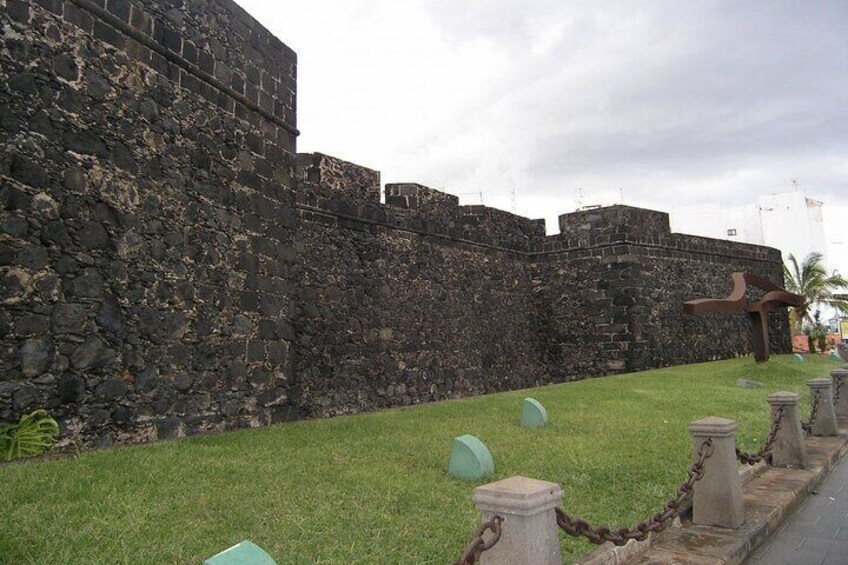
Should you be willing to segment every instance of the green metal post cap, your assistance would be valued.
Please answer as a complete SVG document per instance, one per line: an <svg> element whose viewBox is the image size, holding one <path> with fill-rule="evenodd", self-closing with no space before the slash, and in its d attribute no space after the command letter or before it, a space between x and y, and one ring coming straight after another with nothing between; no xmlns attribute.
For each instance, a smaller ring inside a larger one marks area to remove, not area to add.
<svg viewBox="0 0 848 565"><path fill-rule="evenodd" d="M276 562L263 550L258 546L248 540L245 540L204 561L202 565L276 565Z"/></svg>
<svg viewBox="0 0 848 565"><path fill-rule="evenodd" d="M449 476L470 481L479 481L494 474L494 463L490 451L479 439L474 436L467 434L454 438L448 471Z"/></svg>
<svg viewBox="0 0 848 565"><path fill-rule="evenodd" d="M797 353L793 355L793 363L798 364L802 364L806 361L805 360L801 354Z"/></svg>
<svg viewBox="0 0 848 565"><path fill-rule="evenodd" d="M535 428L544 427L548 422L548 416L546 410L541 403L534 399L529 397L524 400L520 425L525 428Z"/></svg>

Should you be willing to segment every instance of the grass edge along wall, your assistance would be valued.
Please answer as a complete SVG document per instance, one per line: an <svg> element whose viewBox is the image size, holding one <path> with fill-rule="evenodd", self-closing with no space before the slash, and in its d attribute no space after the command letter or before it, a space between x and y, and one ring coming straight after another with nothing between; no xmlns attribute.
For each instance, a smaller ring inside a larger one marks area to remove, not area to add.
<svg viewBox="0 0 848 565"><path fill-rule="evenodd" d="M81 453L77 458L0 466L5 505L0 517L0 553L10 563L197 563L247 537L264 548L279 563L449 563L456 559L480 521L471 497L477 484L449 478L447 471L452 438L468 432L484 441L495 459L495 474L486 483L517 475L559 483L564 491L563 508L571 515L614 527L629 526L650 516L675 494L692 459L692 441L687 425L709 415L738 420L737 442L742 450L755 453L766 439L770 424L767 396L783 389L801 394L800 414L806 419L811 409L806 381L841 366L825 356L807 356L807 363L794 364L791 355L775 355L767 364L757 365L749 358L687 365L413 407L318 420L285 423L267 428ZM536 429L520 428L521 406L526 396L537 398L548 411L549 425ZM564 535L562 545L565 558L575 558L595 547ZM765 384L759 388L740 388L736 381L742 377Z"/></svg>

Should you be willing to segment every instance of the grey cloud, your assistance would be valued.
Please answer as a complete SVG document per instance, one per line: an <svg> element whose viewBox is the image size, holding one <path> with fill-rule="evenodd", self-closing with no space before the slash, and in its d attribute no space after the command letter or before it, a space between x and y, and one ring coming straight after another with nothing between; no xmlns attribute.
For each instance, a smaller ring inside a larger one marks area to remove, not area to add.
<svg viewBox="0 0 848 565"><path fill-rule="evenodd" d="M446 137L461 135L476 127L494 129L502 141L502 155L478 154L478 159L509 159L522 151L527 155L529 183L541 191L558 181L595 175L600 183L625 182L627 174L673 179L680 183L726 182L735 172L769 167L769 163L798 168L793 174L815 179L821 191L831 196L846 181L844 163L848 154L848 2L688 2L591 4L554 2L528 3L497 1L432 5L432 16L443 26L445 37L456 44L485 38L496 48L510 50L515 64L499 78L488 99L475 101L475 107L458 109ZM560 25L558 38L545 52L532 53L539 37ZM679 186L652 188L652 194L668 193L681 199ZM716 189L717 194L739 195L738 185L729 190ZM820 170L823 162L831 163L827 170ZM483 118L468 119L470 113Z"/></svg>

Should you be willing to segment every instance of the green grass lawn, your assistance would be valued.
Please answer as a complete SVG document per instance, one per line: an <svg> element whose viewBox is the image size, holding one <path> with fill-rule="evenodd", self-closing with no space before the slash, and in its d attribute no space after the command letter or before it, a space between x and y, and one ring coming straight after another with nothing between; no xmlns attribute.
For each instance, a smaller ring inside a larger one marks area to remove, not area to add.
<svg viewBox="0 0 848 565"><path fill-rule="evenodd" d="M802 416L808 413L805 380L822 376L840 365L821 356L808 356L805 365L793 365L790 356L777 356L761 367L749 358L677 367L377 413L287 424L268 428L83 454L75 459L16 464L0 467L0 563L76 564L194 564L247 537L264 548L280 563L447 563L457 558L479 520L470 498L475 485L448 478L446 472L452 437L469 432L485 442L495 458L495 481L517 474L562 484L565 510L597 524L628 525L648 517L676 492L692 456L688 422L714 414L739 421L738 440L744 450L757 450L769 430L766 395L779 390L803 392ZM547 408L551 425L538 431L518 428L522 398L530 394ZM563 537L563 555L573 558L592 549L588 543ZM766 383L761 389L740 389L735 383L741 376Z"/></svg>

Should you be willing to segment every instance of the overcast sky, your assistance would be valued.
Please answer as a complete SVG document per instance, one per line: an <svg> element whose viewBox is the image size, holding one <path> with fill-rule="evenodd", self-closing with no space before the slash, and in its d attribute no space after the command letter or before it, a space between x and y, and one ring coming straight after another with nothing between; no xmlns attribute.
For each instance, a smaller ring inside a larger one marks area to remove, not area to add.
<svg viewBox="0 0 848 565"><path fill-rule="evenodd" d="M463 203L489 204L532 217L545 217L555 227L557 215L581 205L623 203L668 211L698 203L753 202L758 195L791 190L794 177L809 196L824 202L829 241L848 241L835 228L836 218L848 221L848 1L693 1L437 0L313 0L289 3L280 0L237 0L243 7L298 53L298 151L319 151L383 171L382 182L415 181L459 195Z"/></svg>

